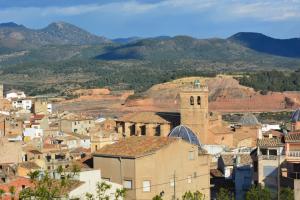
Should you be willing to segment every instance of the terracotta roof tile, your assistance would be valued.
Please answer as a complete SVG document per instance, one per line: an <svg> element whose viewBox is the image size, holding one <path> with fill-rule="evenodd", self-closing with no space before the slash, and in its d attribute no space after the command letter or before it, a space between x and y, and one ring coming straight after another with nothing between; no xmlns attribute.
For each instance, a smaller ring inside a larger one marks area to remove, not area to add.
<svg viewBox="0 0 300 200"><path fill-rule="evenodd" d="M290 143L294 143L292 142L296 143L300 142L300 133L291 133L293 134L289 134L285 135L285 142Z"/></svg>
<svg viewBox="0 0 300 200"><path fill-rule="evenodd" d="M27 169L40 169L40 168L36 163L32 162L23 162L19 164L19 166Z"/></svg>
<svg viewBox="0 0 300 200"><path fill-rule="evenodd" d="M119 121L129 122L140 123L172 123L166 119L159 114L155 112L139 112L137 113L132 113L125 115L118 120Z"/></svg>
<svg viewBox="0 0 300 200"><path fill-rule="evenodd" d="M153 153L158 150L174 142L179 140L178 138L160 137L152 136L154 137L143 136L137 137L133 136L128 138L123 139L113 144L104 146L104 147L97 151L94 155L112 156L121 157L127 157L134 158Z"/></svg>
<svg viewBox="0 0 300 200"><path fill-rule="evenodd" d="M238 165L247 165L252 164L252 159L250 155L251 154L222 154L220 158L221 158L226 166L234 165L237 158L238 156L240 159Z"/></svg>
<svg viewBox="0 0 300 200"><path fill-rule="evenodd" d="M275 147L284 146L284 142L283 144L280 138L264 138L262 139L258 139L257 142L257 146L262 147Z"/></svg>

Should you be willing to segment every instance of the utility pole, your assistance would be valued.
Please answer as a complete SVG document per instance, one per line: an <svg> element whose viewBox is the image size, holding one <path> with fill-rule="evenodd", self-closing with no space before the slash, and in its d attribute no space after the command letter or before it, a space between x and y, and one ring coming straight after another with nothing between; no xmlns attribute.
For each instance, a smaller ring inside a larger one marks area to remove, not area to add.
<svg viewBox="0 0 300 200"><path fill-rule="evenodd" d="M176 179L175 175L176 171L175 170L173 175L174 189L173 187L174 191L173 190L174 194L174 200L176 200L176 184L175 179Z"/></svg>
<svg viewBox="0 0 300 200"><path fill-rule="evenodd" d="M278 189L277 194L277 199L280 200L280 147L278 147L277 157L278 161L278 165L277 172L278 172L277 175L277 191Z"/></svg>

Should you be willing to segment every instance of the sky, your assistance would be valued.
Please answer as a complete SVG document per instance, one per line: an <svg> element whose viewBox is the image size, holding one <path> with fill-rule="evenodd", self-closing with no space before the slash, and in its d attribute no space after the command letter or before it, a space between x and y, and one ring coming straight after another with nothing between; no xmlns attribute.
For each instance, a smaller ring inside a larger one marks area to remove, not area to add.
<svg viewBox="0 0 300 200"><path fill-rule="evenodd" d="M226 38L238 32L259 32L277 38L283 38L300 37L300 0L0 0L0 23L9 22L14 22L18 24L22 24L30 28L38 29L45 27L50 23L60 21L68 22L80 27L92 33L110 38L127 37L137 36L142 37L186 35L198 38L211 38L215 37Z"/></svg>

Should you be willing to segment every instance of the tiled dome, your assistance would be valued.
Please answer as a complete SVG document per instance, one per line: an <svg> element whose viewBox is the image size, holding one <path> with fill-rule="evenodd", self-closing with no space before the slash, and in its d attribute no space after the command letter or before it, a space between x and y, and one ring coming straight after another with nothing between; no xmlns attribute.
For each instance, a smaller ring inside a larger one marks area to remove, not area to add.
<svg viewBox="0 0 300 200"><path fill-rule="evenodd" d="M200 143L196 135L187 127L183 125L180 125L172 129L168 136L171 137L179 137L188 142L192 144L200 146Z"/></svg>

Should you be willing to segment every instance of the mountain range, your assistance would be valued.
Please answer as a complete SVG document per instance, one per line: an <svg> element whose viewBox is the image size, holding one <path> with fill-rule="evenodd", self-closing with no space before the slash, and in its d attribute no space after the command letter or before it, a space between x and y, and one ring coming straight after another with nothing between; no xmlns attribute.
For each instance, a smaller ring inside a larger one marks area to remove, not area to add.
<svg viewBox="0 0 300 200"><path fill-rule="evenodd" d="M110 39L92 34L74 25L64 22L55 22L42 29L31 29L13 22L0 24L0 81L28 88L32 91L36 84L39 83L39 92L44 86L46 91L51 91L55 88L76 87L101 87L105 86L129 89L137 89L142 90L154 84L174 78L206 72L243 72L247 71L280 69L281 70L295 70L300 68L300 38L284 39L277 39L266 36L260 33L253 33L241 32L225 39L217 38L199 39L188 36L161 36L149 38L143 38L135 37Z"/></svg>
<svg viewBox="0 0 300 200"><path fill-rule="evenodd" d="M49 24L47 27L38 30L30 29L22 25L17 24L12 22L0 24L0 53L4 53L37 48L47 45L90 45L108 43L111 41L106 38L94 35L86 31L71 24L64 22L57 22Z"/></svg>

